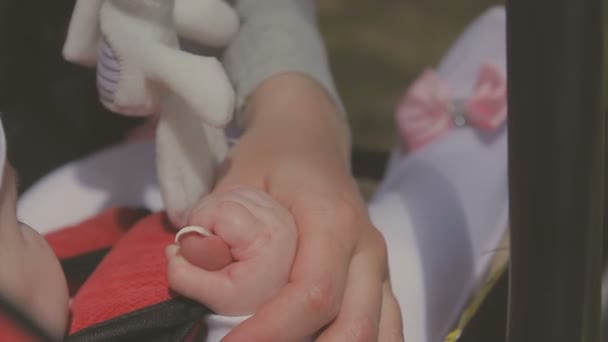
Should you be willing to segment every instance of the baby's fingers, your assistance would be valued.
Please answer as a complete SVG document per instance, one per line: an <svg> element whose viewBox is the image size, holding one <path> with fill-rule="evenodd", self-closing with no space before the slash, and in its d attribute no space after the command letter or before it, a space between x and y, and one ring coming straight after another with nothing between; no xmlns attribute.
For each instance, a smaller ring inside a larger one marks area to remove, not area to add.
<svg viewBox="0 0 608 342"><path fill-rule="evenodd" d="M190 264L209 271L216 271L228 266L233 262L231 252L229 247L223 239L210 233L204 229L199 227L187 227L179 231L176 237L176 243L181 247L179 252Z"/></svg>
<svg viewBox="0 0 608 342"><path fill-rule="evenodd" d="M240 203L232 201L222 201L210 200L204 202L198 207L194 209L189 220L189 224L208 228L214 234L222 238L233 250L234 256L239 259L239 251L253 243L259 234L260 221L244 206Z"/></svg>
<svg viewBox="0 0 608 342"><path fill-rule="evenodd" d="M168 281L171 289L183 296L204 304L214 311L226 315L242 315L230 304L235 302L234 299L235 290L234 285L226 275L220 272L213 272L202 269L191 264L182 256L177 245L169 245L166 251L168 262Z"/></svg>

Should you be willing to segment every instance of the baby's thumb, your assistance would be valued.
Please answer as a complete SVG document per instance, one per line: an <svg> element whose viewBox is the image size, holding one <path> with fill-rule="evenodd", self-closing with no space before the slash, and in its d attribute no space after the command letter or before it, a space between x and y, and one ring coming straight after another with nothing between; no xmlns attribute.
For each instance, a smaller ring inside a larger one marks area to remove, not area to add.
<svg viewBox="0 0 608 342"><path fill-rule="evenodd" d="M183 258L193 265L208 271L216 271L222 269L232 263L233 260L230 249L224 240L218 236L210 234L206 229L198 227L186 227L179 231L176 237L176 241L180 246L179 252Z"/></svg>

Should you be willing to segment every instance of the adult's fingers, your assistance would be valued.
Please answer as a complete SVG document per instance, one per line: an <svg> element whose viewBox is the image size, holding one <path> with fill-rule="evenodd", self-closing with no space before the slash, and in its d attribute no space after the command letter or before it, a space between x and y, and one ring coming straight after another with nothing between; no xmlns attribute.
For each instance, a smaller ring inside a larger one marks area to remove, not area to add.
<svg viewBox="0 0 608 342"><path fill-rule="evenodd" d="M214 311L220 311L226 314L231 314L230 308L226 306L233 301L235 293L234 285L225 275L220 272L211 272L197 267L191 264L179 254L179 246L175 245L171 245L167 247L166 253L168 261L168 281L170 286L173 290L186 297L205 304ZM235 313L234 314L239 315L242 313Z"/></svg>
<svg viewBox="0 0 608 342"><path fill-rule="evenodd" d="M377 341L380 321L380 314L382 307L382 282L372 267L364 260L359 256L353 263L348 280L348 285L344 294L344 299L341 310L337 318L319 337L316 341L321 342L356 342L363 341L370 342Z"/></svg>
<svg viewBox="0 0 608 342"><path fill-rule="evenodd" d="M352 260L349 272L348 282L340 312L337 318L318 338L318 342L368 342L378 341L378 335L383 299L383 284L387 275L383 245L378 242L366 241L364 249L355 254ZM379 240L381 236L377 235L371 239Z"/></svg>
<svg viewBox="0 0 608 342"><path fill-rule="evenodd" d="M335 318L340 308L351 255L350 251L335 247L334 239L328 238L328 233L336 227L316 226L317 229L301 230L303 236L300 241L299 251L292 272L291 282L273 299L261 308L255 315L239 325L222 341L226 342L257 341L273 342L296 341L312 335L326 325Z"/></svg>
<svg viewBox="0 0 608 342"><path fill-rule="evenodd" d="M404 337L402 315L398 302L391 288L389 281L388 280L384 283L383 290L383 300L378 341L395 342L404 342Z"/></svg>
<svg viewBox="0 0 608 342"><path fill-rule="evenodd" d="M204 236L194 232L188 233L179 239L179 244L181 247L179 252L190 264L209 271L217 271L227 266L233 262L231 252L229 247L223 239L214 235L208 236Z"/></svg>

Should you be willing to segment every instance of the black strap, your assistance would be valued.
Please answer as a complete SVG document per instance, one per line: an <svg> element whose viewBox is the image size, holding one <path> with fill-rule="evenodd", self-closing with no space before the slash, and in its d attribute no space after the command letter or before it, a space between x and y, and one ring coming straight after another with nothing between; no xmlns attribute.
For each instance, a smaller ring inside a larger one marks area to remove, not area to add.
<svg viewBox="0 0 608 342"><path fill-rule="evenodd" d="M89 277L95 270L99 264L111 250L113 246L107 246L102 248L60 260L63 270L70 288L70 295L73 297L80 287ZM121 215L120 212L116 219L118 220L120 225L125 227L132 226L137 222L151 213L148 209L137 209L134 216L132 211L130 211L125 215Z"/></svg>
<svg viewBox="0 0 608 342"><path fill-rule="evenodd" d="M98 324L80 331L68 337L65 342L120 342L139 341L162 342L181 342L188 341L189 337L203 334L201 320L210 313L209 309L195 302L181 298L175 298Z"/></svg>
<svg viewBox="0 0 608 342"><path fill-rule="evenodd" d="M60 261L69 286L70 294L72 296L77 292L80 287L88 278L107 254L108 254L111 248L106 248L64 259Z"/></svg>

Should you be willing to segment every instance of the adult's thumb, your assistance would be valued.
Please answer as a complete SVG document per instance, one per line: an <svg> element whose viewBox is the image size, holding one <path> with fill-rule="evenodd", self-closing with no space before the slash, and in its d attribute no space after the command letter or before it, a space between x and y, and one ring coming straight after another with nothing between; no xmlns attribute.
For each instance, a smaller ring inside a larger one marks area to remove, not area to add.
<svg viewBox="0 0 608 342"><path fill-rule="evenodd" d="M193 265L209 271L217 271L231 264L233 261L230 248L226 242L221 237L214 235L204 234L198 229L184 229L182 234L178 234L177 241L180 246L179 252L183 258Z"/></svg>

